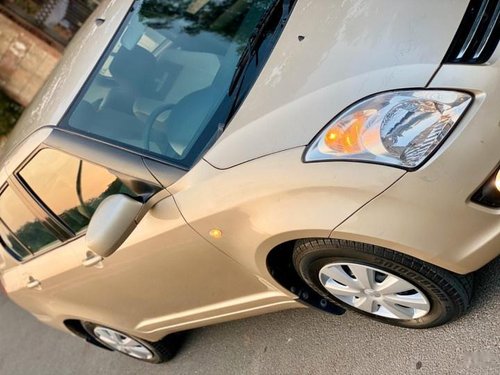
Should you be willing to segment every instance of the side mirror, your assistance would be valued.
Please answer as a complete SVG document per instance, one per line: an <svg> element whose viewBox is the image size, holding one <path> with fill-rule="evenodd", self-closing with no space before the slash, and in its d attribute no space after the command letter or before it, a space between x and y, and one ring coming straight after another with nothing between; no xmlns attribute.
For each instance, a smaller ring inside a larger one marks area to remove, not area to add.
<svg viewBox="0 0 500 375"><path fill-rule="evenodd" d="M110 255L119 248L137 226L139 217L143 204L123 194L116 194L108 197L101 202L93 216L89 224L86 235L86 242L89 249L99 256L106 257Z"/></svg>

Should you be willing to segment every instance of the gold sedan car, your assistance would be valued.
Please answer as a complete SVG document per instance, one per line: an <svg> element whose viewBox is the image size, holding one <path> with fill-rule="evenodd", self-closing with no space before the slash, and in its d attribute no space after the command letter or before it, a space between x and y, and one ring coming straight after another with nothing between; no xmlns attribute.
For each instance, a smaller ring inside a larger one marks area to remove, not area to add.
<svg viewBox="0 0 500 375"><path fill-rule="evenodd" d="M105 0L74 39L57 69L17 125L3 153L0 174L0 282L7 296L44 323L81 337L92 343L155 364L173 357L178 331L284 309L312 306L339 316L347 308L384 323L413 328L433 327L455 319L467 310L473 289L473 272L498 256L500 245L500 101L499 3L494 1L440 0L315 1L303 0Z"/></svg>

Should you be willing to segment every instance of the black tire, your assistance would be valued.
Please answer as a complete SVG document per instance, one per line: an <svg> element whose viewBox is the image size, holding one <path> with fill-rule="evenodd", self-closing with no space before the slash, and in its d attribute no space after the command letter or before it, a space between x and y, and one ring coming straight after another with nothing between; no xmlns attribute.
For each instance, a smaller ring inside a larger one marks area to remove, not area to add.
<svg viewBox="0 0 500 375"><path fill-rule="evenodd" d="M81 322L82 326L89 335L101 344L113 351L141 361L156 364L163 363L173 358L176 354L179 348L180 344L179 334L170 335L159 341L154 343L132 336L128 334L124 334L117 330L101 325L96 324L89 322ZM93 331L98 327L111 329L135 340L141 344L149 350L153 356L149 359L141 359L115 349L99 338Z"/></svg>
<svg viewBox="0 0 500 375"><path fill-rule="evenodd" d="M331 239L310 239L296 241L293 256L293 261L295 269L305 282L318 293L329 300L346 308L357 312L384 323L409 328L428 328L438 326L458 318L468 309L472 295L473 287L473 275L459 275L412 257L384 248L372 245L350 241ZM430 311L425 315L417 319L403 320L382 317L359 310L337 299L324 288L319 279L319 271L323 266L336 261L351 262L373 267L386 271L407 281L419 288L427 298L430 303Z"/></svg>

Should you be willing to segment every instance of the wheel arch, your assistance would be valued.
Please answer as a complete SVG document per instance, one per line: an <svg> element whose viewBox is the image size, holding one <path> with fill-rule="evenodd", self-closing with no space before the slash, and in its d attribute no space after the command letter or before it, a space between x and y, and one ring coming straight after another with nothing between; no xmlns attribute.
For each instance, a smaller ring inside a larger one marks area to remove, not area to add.
<svg viewBox="0 0 500 375"><path fill-rule="evenodd" d="M293 252L295 243L299 240L308 238L298 238L280 243L272 248L268 253L266 259L266 267L268 272L275 282L293 294L297 296L302 303L311 307L336 315L341 315L346 311L341 307L332 303L321 296L311 288L300 278L293 265Z"/></svg>
<svg viewBox="0 0 500 375"><path fill-rule="evenodd" d="M105 349L109 351L113 351L100 343L87 333L82 324L80 320L74 319L68 319L63 322L65 327L72 333L78 337L82 338L87 342L91 344L100 348Z"/></svg>

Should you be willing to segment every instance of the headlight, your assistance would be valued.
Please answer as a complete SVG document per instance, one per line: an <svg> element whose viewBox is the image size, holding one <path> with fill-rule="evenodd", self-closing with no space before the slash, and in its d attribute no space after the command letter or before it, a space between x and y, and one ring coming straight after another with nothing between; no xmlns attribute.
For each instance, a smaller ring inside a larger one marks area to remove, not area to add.
<svg viewBox="0 0 500 375"><path fill-rule="evenodd" d="M353 160L373 162L398 166L409 169L414 169L421 165L441 144L471 103L473 97L466 93L447 90L405 90L378 94L355 104L344 111L322 130L309 146L304 155L304 162L332 160Z"/></svg>

